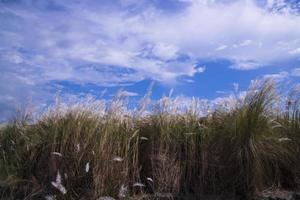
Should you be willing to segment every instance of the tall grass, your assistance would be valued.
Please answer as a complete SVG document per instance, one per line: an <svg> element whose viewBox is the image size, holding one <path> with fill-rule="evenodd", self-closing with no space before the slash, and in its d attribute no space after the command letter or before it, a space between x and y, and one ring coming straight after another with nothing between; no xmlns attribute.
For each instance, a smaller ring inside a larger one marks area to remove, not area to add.
<svg viewBox="0 0 300 200"><path fill-rule="evenodd" d="M44 113L39 119L31 120L28 115L21 115L0 129L0 194L2 198L21 199L93 199L106 196L122 199L144 196L156 198L164 197L171 198L188 196L215 195L230 195L237 199L250 199L260 195L262 191L268 188L283 188L292 190L299 187L300 167L300 109L299 92L294 89L282 104L283 97L279 98L275 85L269 80L251 85L244 97L236 97L229 108L208 105L194 98L188 106L183 107L179 98L164 97L151 106L152 110L145 112L151 91L148 91L136 110L128 111L121 93L107 105L100 101L88 100L70 105L59 103Z"/></svg>

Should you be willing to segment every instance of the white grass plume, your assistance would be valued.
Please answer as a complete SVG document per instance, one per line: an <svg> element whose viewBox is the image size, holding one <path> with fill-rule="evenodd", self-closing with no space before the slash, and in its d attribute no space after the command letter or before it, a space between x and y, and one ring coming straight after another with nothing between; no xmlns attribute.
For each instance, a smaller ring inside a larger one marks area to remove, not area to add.
<svg viewBox="0 0 300 200"><path fill-rule="evenodd" d="M47 200L56 200L56 196L54 195L46 195L45 198Z"/></svg>
<svg viewBox="0 0 300 200"><path fill-rule="evenodd" d="M112 197L108 196L105 196L97 198L97 200L116 200Z"/></svg>
<svg viewBox="0 0 300 200"><path fill-rule="evenodd" d="M146 137L142 137L144 136L140 137L141 140L146 140L144 141L150 140Z"/></svg>
<svg viewBox="0 0 300 200"><path fill-rule="evenodd" d="M153 182L153 179L149 177L147 177L147 180L151 182Z"/></svg>
<svg viewBox="0 0 300 200"><path fill-rule="evenodd" d="M89 162L87 162L85 168L85 172L88 173L90 168L90 166Z"/></svg>
<svg viewBox="0 0 300 200"><path fill-rule="evenodd" d="M290 138L286 138L282 137L284 138L279 138L278 141L280 142L291 141L291 139Z"/></svg>
<svg viewBox="0 0 300 200"><path fill-rule="evenodd" d="M141 183L137 182L133 184L133 187L145 187L145 185Z"/></svg>
<svg viewBox="0 0 300 200"><path fill-rule="evenodd" d="M79 142L76 146L76 151L79 152L80 150L80 146Z"/></svg>
<svg viewBox="0 0 300 200"><path fill-rule="evenodd" d="M128 191L128 187L123 184L122 184L119 191L118 197L121 198L125 198L127 195Z"/></svg>
<svg viewBox="0 0 300 200"><path fill-rule="evenodd" d="M190 135L194 135L198 133L193 132L189 132L187 133L183 133L188 136Z"/></svg>
<svg viewBox="0 0 300 200"><path fill-rule="evenodd" d="M52 155L56 155L60 157L62 157L62 154L58 152L51 152Z"/></svg>
<svg viewBox="0 0 300 200"><path fill-rule="evenodd" d="M63 194L66 194L67 192L66 188L62 185L61 176L59 172L58 170L55 183L53 180L51 183L51 184Z"/></svg>
<svg viewBox="0 0 300 200"><path fill-rule="evenodd" d="M121 158L123 157L117 156L113 158L113 161L120 162L121 162L125 159Z"/></svg>

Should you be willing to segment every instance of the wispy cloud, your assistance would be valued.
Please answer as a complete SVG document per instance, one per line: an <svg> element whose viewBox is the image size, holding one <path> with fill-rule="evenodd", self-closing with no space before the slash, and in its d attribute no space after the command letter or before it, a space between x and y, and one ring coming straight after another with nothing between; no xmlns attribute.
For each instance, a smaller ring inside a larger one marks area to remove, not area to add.
<svg viewBox="0 0 300 200"><path fill-rule="evenodd" d="M120 94L119 95L126 97L132 97L140 95L137 93L124 90L120 91Z"/></svg>
<svg viewBox="0 0 300 200"><path fill-rule="evenodd" d="M294 68L291 73L292 76L295 76L299 77L300 75L300 68Z"/></svg>
<svg viewBox="0 0 300 200"><path fill-rule="evenodd" d="M289 71L282 71L278 73L267 74L263 75L263 77L261 78L268 79L272 79L279 82L284 81L285 81L292 78L293 77L299 77L300 75L300 68L294 68Z"/></svg>
<svg viewBox="0 0 300 200"><path fill-rule="evenodd" d="M286 80L289 76L289 73L285 71L281 71L283 72L271 74L267 74L262 77L265 79L272 79L278 81L282 81Z"/></svg>

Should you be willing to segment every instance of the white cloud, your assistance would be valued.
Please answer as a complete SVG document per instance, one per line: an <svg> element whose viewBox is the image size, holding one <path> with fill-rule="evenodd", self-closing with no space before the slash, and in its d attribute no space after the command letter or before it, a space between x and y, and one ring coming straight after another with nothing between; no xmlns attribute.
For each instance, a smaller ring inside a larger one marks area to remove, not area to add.
<svg viewBox="0 0 300 200"><path fill-rule="evenodd" d="M294 68L291 73L292 76L295 76L299 77L300 75L300 68Z"/></svg>
<svg viewBox="0 0 300 200"><path fill-rule="evenodd" d="M240 45L241 46L247 46L251 44L252 44L252 40L245 40L241 42Z"/></svg>
<svg viewBox="0 0 300 200"><path fill-rule="evenodd" d="M242 42L238 44L235 44L231 47L236 48L237 48L245 46L250 46L248 45L252 44L252 40L246 40L242 41Z"/></svg>
<svg viewBox="0 0 300 200"><path fill-rule="evenodd" d="M138 93L128 91L124 90L123 89L120 93L121 96L127 97L131 97L138 96Z"/></svg>
<svg viewBox="0 0 300 200"><path fill-rule="evenodd" d="M159 43L154 46L153 50L152 50L154 55L159 57L160 58L164 60L176 59L178 51L178 48L172 45L165 44L163 43Z"/></svg>
<svg viewBox="0 0 300 200"><path fill-rule="evenodd" d="M267 74L262 77L265 79L272 79L278 81L282 81L288 78L289 77L289 73L284 71L283 72L271 74Z"/></svg>
<svg viewBox="0 0 300 200"><path fill-rule="evenodd" d="M198 73L202 73L206 71L206 66L202 66L204 67L198 67L197 70Z"/></svg>
<svg viewBox="0 0 300 200"><path fill-rule="evenodd" d="M179 15L171 16L167 18L161 17L159 21L148 27L155 33L151 35L153 40L159 39L171 42L180 48L179 50L186 52L193 56L203 58L225 58L239 63L249 61L252 61L249 67L249 62L245 65L241 65L237 69L253 69L278 62L277 61L294 58L287 52L300 45L299 39L300 29L298 25L300 24L300 17L288 13L284 15L273 12L269 12L249 1L245 5L245 1L237 1L227 4L218 4L218 3L207 5L200 4L194 1L186 11ZM283 41L288 45L288 49L281 48L276 42ZM252 63L256 63L254 67Z"/></svg>
<svg viewBox="0 0 300 200"><path fill-rule="evenodd" d="M257 62L253 60L233 60L234 64L232 65L231 66L232 69L243 70L251 70L256 69L262 66L262 64Z"/></svg>
<svg viewBox="0 0 300 200"><path fill-rule="evenodd" d="M300 55L300 46L299 48L293 49L289 51L289 54L294 55Z"/></svg>
<svg viewBox="0 0 300 200"><path fill-rule="evenodd" d="M239 84L237 83L233 83L232 85L235 92L237 92L239 89Z"/></svg>
<svg viewBox="0 0 300 200"><path fill-rule="evenodd" d="M222 45L218 47L217 46L216 51L220 51L225 49L229 46L225 45Z"/></svg>
<svg viewBox="0 0 300 200"><path fill-rule="evenodd" d="M184 82L190 83L194 83L195 81L191 79L187 79L183 81L186 81Z"/></svg>

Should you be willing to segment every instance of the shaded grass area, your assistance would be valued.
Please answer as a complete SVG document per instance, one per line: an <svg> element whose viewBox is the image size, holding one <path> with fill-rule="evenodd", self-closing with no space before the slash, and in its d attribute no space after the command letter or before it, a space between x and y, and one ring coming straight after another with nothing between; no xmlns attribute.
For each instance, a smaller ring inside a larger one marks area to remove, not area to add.
<svg viewBox="0 0 300 200"><path fill-rule="evenodd" d="M120 112L119 99L115 99L111 106L103 108L94 103L74 106L64 110L57 106L47 112L38 119L31 122L28 115L22 115L0 129L0 197L11 199L96 199L104 196L119 199L149 195L164 196L168 198L208 195L230 196L234 199L252 199L258 197L267 188L279 188L297 191L300 185L300 120L299 93L293 89L288 96L279 98L271 81L264 81L250 87L246 95L236 101L230 109L215 108L204 116L199 115L197 106L191 106L184 110L174 111L170 103L171 98L165 98L155 105L150 113L143 115L138 111L131 114Z"/></svg>

